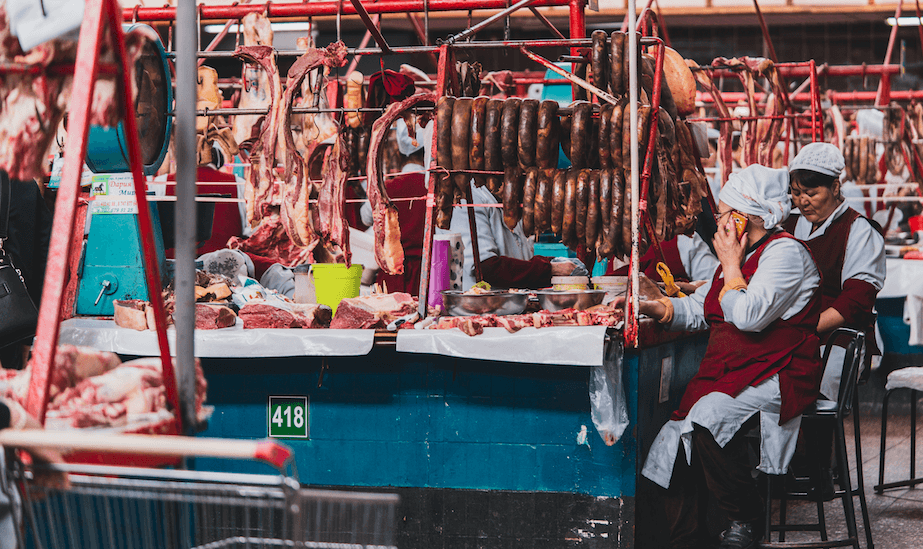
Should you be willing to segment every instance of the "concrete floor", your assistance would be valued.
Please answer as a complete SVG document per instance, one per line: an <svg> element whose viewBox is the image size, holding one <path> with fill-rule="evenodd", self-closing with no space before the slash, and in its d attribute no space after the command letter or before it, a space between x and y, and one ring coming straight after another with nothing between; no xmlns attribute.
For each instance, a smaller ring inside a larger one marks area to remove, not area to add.
<svg viewBox="0 0 923 549"><path fill-rule="evenodd" d="M917 549L923 547L923 483L914 488L896 488L885 491L879 496L872 488L878 483L881 422L880 412L865 410L860 415L861 446L863 459L863 474L874 545L880 549ZM889 413L888 430L886 445L885 483L908 478L910 450L910 422L909 407L902 409L898 407ZM824 505L829 538L847 537L842 502L837 499ZM812 502L789 502L787 523L816 522L816 504ZM923 478L923 448L919 448L923 441L923 414L918 413L917 432L920 440L916 457L916 475ZM847 444L850 454L851 476L854 486L857 479L854 453L852 418L847 426ZM817 533L797 533L789 532L785 541L815 541L820 539ZM866 548L866 539L861 517L858 498L854 498L859 528L860 547Z"/></svg>

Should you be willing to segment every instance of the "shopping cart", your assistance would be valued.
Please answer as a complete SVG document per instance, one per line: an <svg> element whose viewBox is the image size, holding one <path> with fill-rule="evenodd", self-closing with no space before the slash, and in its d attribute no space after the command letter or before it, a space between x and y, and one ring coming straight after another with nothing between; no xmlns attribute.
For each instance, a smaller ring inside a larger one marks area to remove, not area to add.
<svg viewBox="0 0 923 549"><path fill-rule="evenodd" d="M35 482L32 473L15 460L9 476L16 488L9 496L21 499L22 532L18 546L39 549L119 549L140 548L175 549L300 548L393 548L399 497L393 494L367 493L302 488L293 476L243 474L88 465L61 465L54 468L68 472L70 486L64 489L47 488ZM286 448L270 442L260 442L145 435L79 435L79 440L60 440L61 433L0 430L0 444L6 447L42 447L81 450L96 448L100 451L258 459L271 463L285 473L292 456Z"/></svg>

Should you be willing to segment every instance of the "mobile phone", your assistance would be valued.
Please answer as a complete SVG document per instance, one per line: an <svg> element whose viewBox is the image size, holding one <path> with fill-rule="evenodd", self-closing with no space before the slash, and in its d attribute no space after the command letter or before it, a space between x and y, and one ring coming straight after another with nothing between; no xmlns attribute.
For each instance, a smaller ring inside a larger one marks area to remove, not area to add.
<svg viewBox="0 0 923 549"><path fill-rule="evenodd" d="M736 211L732 211L730 216L734 223L736 230L736 235L738 240L741 238L746 230L749 220L747 216Z"/></svg>

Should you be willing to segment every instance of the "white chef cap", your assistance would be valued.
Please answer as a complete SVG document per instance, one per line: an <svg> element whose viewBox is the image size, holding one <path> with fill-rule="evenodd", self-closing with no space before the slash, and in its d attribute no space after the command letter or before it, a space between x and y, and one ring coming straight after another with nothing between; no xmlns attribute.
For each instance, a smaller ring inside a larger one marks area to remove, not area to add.
<svg viewBox="0 0 923 549"><path fill-rule="evenodd" d="M790 171L797 170L807 170L816 172L835 177L838 177L845 166L844 157L837 147L829 143L816 142L804 146L788 167Z"/></svg>
<svg viewBox="0 0 923 549"><path fill-rule="evenodd" d="M791 209L791 202L789 194L789 172L784 169L774 169L754 164L737 173L732 173L729 179L720 192L720 201L741 212L759 216L763 219L765 228L770 229L787 219Z"/></svg>
<svg viewBox="0 0 923 549"><path fill-rule="evenodd" d="M424 148L423 139L421 133L422 128L418 125L416 127L415 137L411 138L409 134L407 126L405 122L402 118L398 118L395 124L396 130L396 138L399 150L402 155L408 156Z"/></svg>

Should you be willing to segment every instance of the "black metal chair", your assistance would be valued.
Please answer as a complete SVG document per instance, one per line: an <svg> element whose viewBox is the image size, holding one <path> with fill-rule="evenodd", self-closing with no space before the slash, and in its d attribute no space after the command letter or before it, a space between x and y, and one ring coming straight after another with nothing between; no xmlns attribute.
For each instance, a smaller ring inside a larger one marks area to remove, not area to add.
<svg viewBox="0 0 923 549"><path fill-rule="evenodd" d="M802 422L826 422L834 429L835 476L837 487L832 493L826 493L820 486L813 489L782 489L775 495L779 501L779 524L772 524L772 507L769 503L773 495L772 476L767 476L766 534L760 547L769 548L781 547L821 548L851 546L860 549L856 515L853 499L858 495L865 529L867 548L874 549L864 486L859 430L858 411L854 419L856 463L858 478L857 486L853 487L850 477L849 462L845 436L845 420L858 406L856 386L865 339L864 333L848 328L839 328L828 339L823 358L825 367L837 367L828 363L832 347L841 347L845 350L838 396L836 402L820 400L802 415ZM823 503L838 498L842 500L847 529L847 538L830 540L827 531ZM786 524L787 501L796 499L816 501L818 518L817 523L801 524ZM814 531L820 534L821 540L813 542L785 542L785 533L791 531ZM772 541L772 532L778 532L778 541ZM810 479L797 479L800 486Z"/></svg>
<svg viewBox="0 0 923 549"><path fill-rule="evenodd" d="M887 390L882 402L882 423L880 445L879 472L878 484L873 487L874 491L879 494L888 489L900 487L910 487L923 482L923 478L915 477L916 447L917 403L919 395L918 389L923 383L923 367L906 367L894 371L888 376L886 386ZM909 477L903 480L885 483L884 479L888 409L889 400L893 392L902 389L910 390L910 429L911 441L910 446Z"/></svg>

